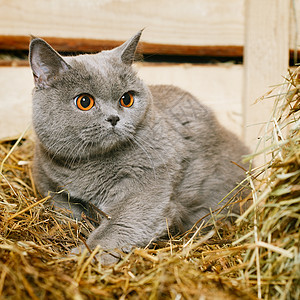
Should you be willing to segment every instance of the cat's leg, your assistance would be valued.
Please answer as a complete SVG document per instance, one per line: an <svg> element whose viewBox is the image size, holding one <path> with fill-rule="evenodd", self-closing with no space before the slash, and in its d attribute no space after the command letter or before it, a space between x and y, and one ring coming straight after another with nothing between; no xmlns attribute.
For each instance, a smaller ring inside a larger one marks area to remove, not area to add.
<svg viewBox="0 0 300 300"><path fill-rule="evenodd" d="M88 213L88 209L86 204L81 200L76 198L70 197L67 193L63 192L60 192L56 193L51 193L51 203L54 207L55 210L61 210L65 212L70 213L70 217L76 220L81 220L82 216L83 213L87 215Z"/></svg>
<svg viewBox="0 0 300 300"><path fill-rule="evenodd" d="M105 218L101 222L100 226L95 229L90 235L86 242L89 248L94 249L98 244L105 251L100 258L102 264L110 264L117 261L120 256L119 252L114 250L118 249L125 252L131 249L135 246L140 247L144 247L150 242L164 235L168 232L168 227L176 227L179 225L176 217L176 209L174 204L170 202L170 198L159 198L154 194L145 196L143 195L129 199L111 207L111 209L104 211L110 215L110 219ZM80 249L74 249L73 253L78 253Z"/></svg>

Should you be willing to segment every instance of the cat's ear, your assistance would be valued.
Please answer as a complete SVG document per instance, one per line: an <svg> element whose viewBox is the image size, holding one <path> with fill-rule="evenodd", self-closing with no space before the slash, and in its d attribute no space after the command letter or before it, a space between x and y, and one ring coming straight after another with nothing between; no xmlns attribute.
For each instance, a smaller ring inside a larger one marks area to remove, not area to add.
<svg viewBox="0 0 300 300"><path fill-rule="evenodd" d="M57 76L70 68L70 67L56 51L47 43L43 40L39 38L35 38L31 40L29 53L29 57L30 63L34 78L35 86L40 88L44 88L48 87L53 79Z"/></svg>
<svg viewBox="0 0 300 300"><path fill-rule="evenodd" d="M138 44L139 41L143 30L140 30L138 33L124 43L120 46L115 49L120 56L123 63L130 65L135 61L136 56L136 52Z"/></svg>

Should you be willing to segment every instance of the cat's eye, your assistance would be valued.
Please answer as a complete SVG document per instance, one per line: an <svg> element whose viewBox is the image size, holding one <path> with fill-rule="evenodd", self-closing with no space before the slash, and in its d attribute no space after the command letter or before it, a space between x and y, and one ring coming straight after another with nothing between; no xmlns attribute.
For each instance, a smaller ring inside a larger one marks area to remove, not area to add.
<svg viewBox="0 0 300 300"><path fill-rule="evenodd" d="M120 98L119 102L122 107L124 107L128 108L132 106L134 102L134 98L132 94L133 93L128 92L126 93Z"/></svg>
<svg viewBox="0 0 300 300"><path fill-rule="evenodd" d="M94 100L92 96L88 94L82 94L76 97L75 97L74 101L77 108L81 110L86 111L90 110L94 105Z"/></svg>

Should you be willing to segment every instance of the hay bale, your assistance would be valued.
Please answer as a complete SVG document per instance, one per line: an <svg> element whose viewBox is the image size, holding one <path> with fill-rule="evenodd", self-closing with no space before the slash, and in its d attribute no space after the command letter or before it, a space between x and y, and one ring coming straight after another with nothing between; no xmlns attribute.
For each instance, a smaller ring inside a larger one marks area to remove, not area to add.
<svg viewBox="0 0 300 300"><path fill-rule="evenodd" d="M244 258L245 267L242 275L248 282L253 284L259 298L270 299L300 299L300 263L299 259L300 235L299 228L300 220L300 119L300 68L291 74L282 86L278 86L262 98L269 98L269 94L273 91L274 109L270 120L267 124L264 139L265 148L260 153L264 154L271 153L271 159L263 166L255 170L262 175L254 186L250 176L254 203L238 220L240 231L246 226L251 228L244 237L238 236L239 240L234 243L249 243L249 248L246 252Z"/></svg>
<svg viewBox="0 0 300 300"><path fill-rule="evenodd" d="M271 160L263 167L252 170L247 179L252 189L254 204L239 218L237 223L231 226L217 223L211 231L202 234L200 229L204 226L201 222L190 232L181 237L173 237L151 249L137 249L126 255L116 266L104 267L93 259L98 249L89 254L85 252L76 258L67 256L68 252L94 228L87 220L77 223L62 212L53 211L46 203L47 198L41 198L36 191L30 168L32 157L33 143L29 136L15 141L0 141L0 174L1 178L0 191L0 298L27 299L108 299L116 298L145 299L198 299L202 296L206 299L255 299L261 297L268 299L299 299L299 265L300 177L299 93L300 73L298 68L290 77L283 87L285 91L276 96L272 122L268 122L272 130L264 138L270 144L263 152L272 154ZM255 179L259 173L259 179Z"/></svg>

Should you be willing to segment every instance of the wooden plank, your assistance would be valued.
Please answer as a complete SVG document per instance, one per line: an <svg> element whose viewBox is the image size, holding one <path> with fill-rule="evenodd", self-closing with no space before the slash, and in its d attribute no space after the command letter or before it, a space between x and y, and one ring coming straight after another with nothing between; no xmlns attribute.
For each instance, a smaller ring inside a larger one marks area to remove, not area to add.
<svg viewBox="0 0 300 300"><path fill-rule="evenodd" d="M163 44L154 44L143 42L139 43L138 51L143 54L182 55L222 57L242 57L244 52L244 46L195 46L175 45ZM120 45L123 41L109 41L88 39L45 37L40 37L45 39L50 44L58 51L65 52L82 52L86 53L91 52L98 52L104 50L108 50ZM30 41L30 37L26 36L0 36L0 50L28 50ZM300 60L300 50L297 43L298 39L295 39L294 45L290 43L289 57L296 62ZM10 66L13 61L8 61L0 60L0 67L5 65ZM18 61L19 65L25 66L27 63L23 61Z"/></svg>
<svg viewBox="0 0 300 300"><path fill-rule="evenodd" d="M191 0L187 1L171 0L151 0L147 1L133 0L107 0L103 1L95 0L84 1L78 0L51 0L47 1L33 0L2 0L0 14L0 36L27 36L31 35L46 37L92 39L106 41L122 41L130 37L142 28L146 28L142 40L148 44L169 45L202 46L242 46L244 37L244 0Z"/></svg>
<svg viewBox="0 0 300 300"><path fill-rule="evenodd" d="M248 144L252 145L252 149L255 149L259 135L264 133L262 125L269 120L273 106L273 99L265 100L254 105L255 100L270 90L270 86L282 83L288 68L289 62L289 19L290 5L289 1L283 0L247 0L246 5L246 38L244 58L244 93L243 108L244 130L243 135Z"/></svg>
<svg viewBox="0 0 300 300"><path fill-rule="evenodd" d="M145 54L181 55L207 56L228 57L239 57L243 55L243 46L228 46L224 45L214 46L177 45L167 44L157 44L144 42L140 42L138 52ZM67 52L99 52L99 51L111 49L123 43L124 41L90 39L74 38L42 37L58 51ZM0 38L0 49L5 50L27 50L30 42L30 36L2 36Z"/></svg>
<svg viewBox="0 0 300 300"><path fill-rule="evenodd" d="M295 59L293 60L296 62L300 60L300 0L291 0L291 5L290 10L291 8L290 15L290 47L291 51L290 56Z"/></svg>
<svg viewBox="0 0 300 300"><path fill-rule="evenodd" d="M20 67L16 68L12 67L0 67L0 107L1 105L0 114L0 139L15 136L21 134L27 127L30 123L31 109L31 94L33 83L32 75L29 67Z"/></svg>
<svg viewBox="0 0 300 300"><path fill-rule="evenodd" d="M243 67L240 65L230 65L224 64L211 66L207 66L186 64L177 65L169 64L160 64L140 63L136 65L140 76L149 84L171 84L179 86L189 91L214 110L222 124L240 136L242 132L242 115L241 92ZM0 114L0 139L5 137L18 135L25 129L31 118L31 91L33 87L33 78L29 67L0 67L0 103L1 107Z"/></svg>
<svg viewBox="0 0 300 300"><path fill-rule="evenodd" d="M109 0L102 1L96 0L83 1L55 0L44 1L34 0L2 0L0 6L0 49L27 49L28 37L32 35L53 39L54 44L60 51L98 51L102 49L114 47L117 41L123 41L142 28L146 28L142 39L145 43L145 53L179 54L192 55L235 56L241 56L244 43L245 20L244 13L245 0L191 0L187 1L157 0L146 1L134 0L119 1ZM285 1L291 3L289 44L292 51L298 48L299 53L300 29L300 0ZM271 8L276 3L270 3Z"/></svg>

